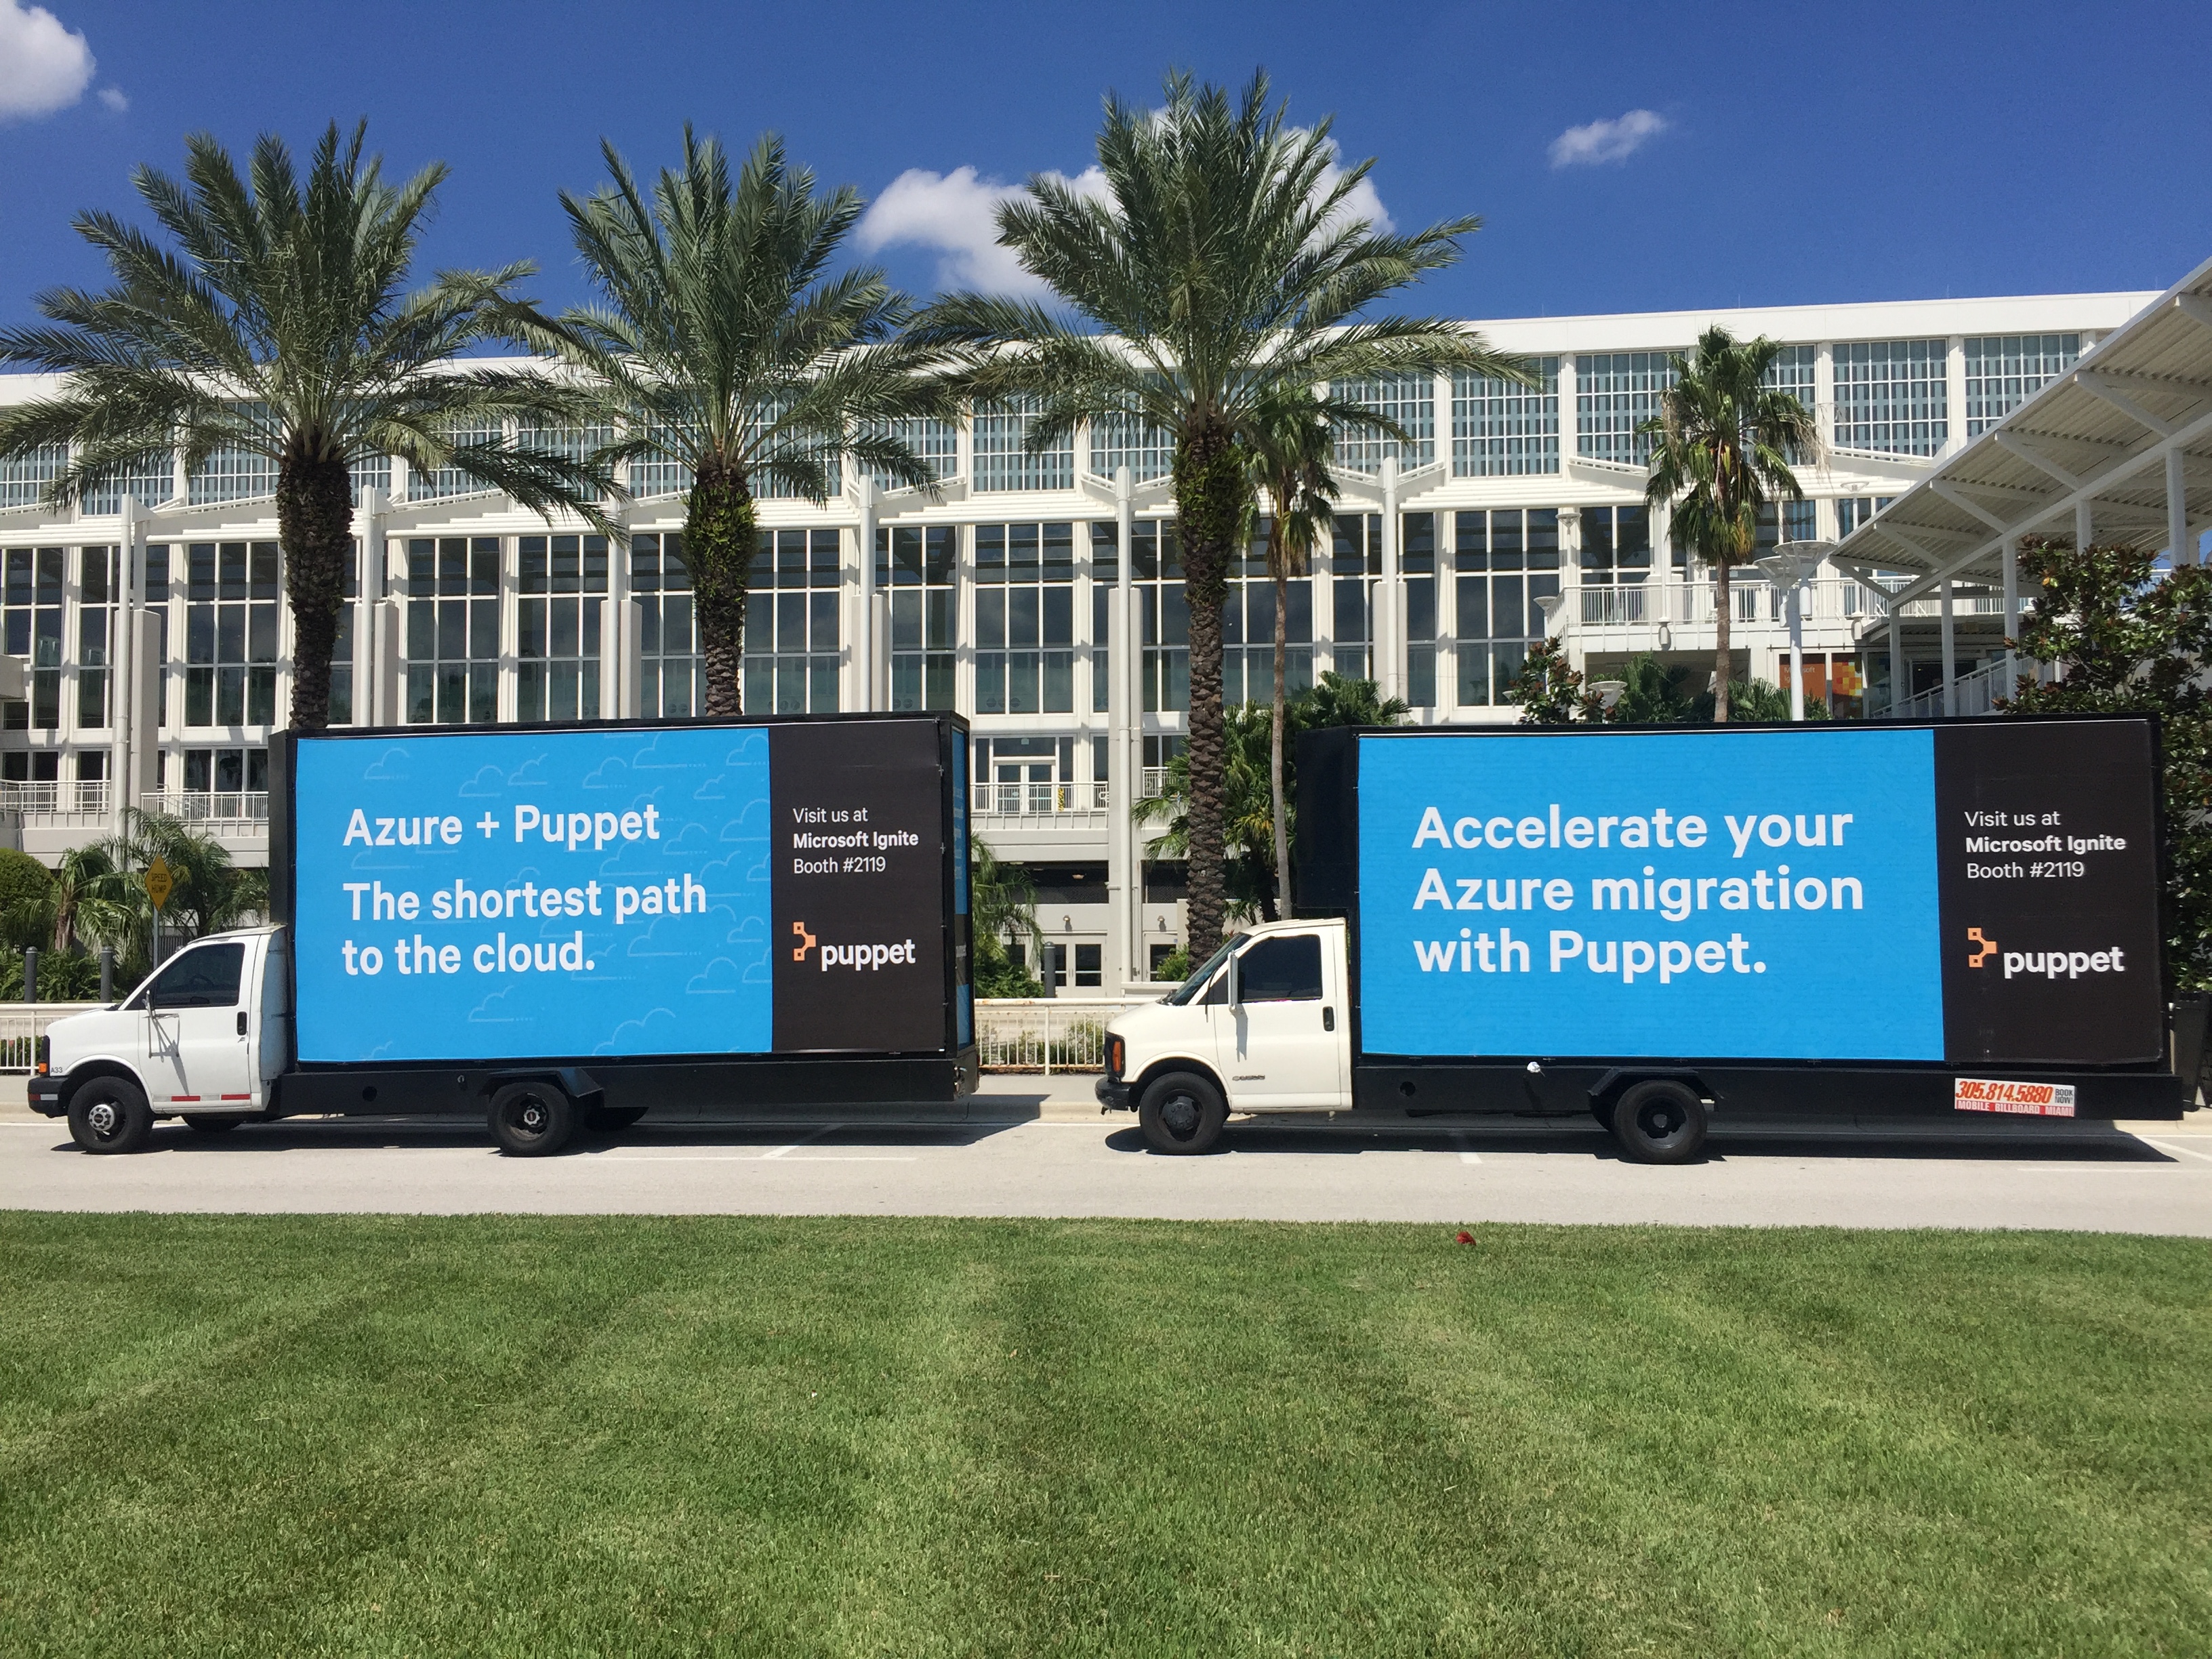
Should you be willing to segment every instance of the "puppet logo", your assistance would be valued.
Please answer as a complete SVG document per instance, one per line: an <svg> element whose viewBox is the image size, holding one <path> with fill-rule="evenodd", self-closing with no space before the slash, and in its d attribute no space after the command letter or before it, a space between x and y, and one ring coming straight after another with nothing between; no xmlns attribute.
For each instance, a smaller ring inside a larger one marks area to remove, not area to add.
<svg viewBox="0 0 2212 1659"><path fill-rule="evenodd" d="M792 923L793 934L801 941L793 951L793 962L804 963L808 951L817 945L817 938L808 931L803 921Z"/></svg>
<svg viewBox="0 0 2212 1659"><path fill-rule="evenodd" d="M1979 969L1993 955L1996 953L1999 948L1996 943L1986 939L1980 927L1967 929L1967 938L1970 944L1977 947L1967 957L1967 965L1971 968Z"/></svg>

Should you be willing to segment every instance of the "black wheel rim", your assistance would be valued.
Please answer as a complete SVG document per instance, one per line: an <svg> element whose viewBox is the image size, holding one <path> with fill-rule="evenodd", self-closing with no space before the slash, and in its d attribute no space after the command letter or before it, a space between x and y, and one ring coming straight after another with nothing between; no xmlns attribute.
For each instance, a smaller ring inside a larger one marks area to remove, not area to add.
<svg viewBox="0 0 2212 1659"><path fill-rule="evenodd" d="M542 1139L550 1128L550 1115L544 1103L538 1097L526 1096L510 1103L507 1114L509 1126L518 1138L526 1140Z"/></svg>
<svg viewBox="0 0 2212 1659"><path fill-rule="evenodd" d="M1194 1138L1200 1126L1201 1114L1196 1101L1188 1094L1176 1094L1163 1103L1160 1114L1162 1122L1174 1139L1185 1140Z"/></svg>
<svg viewBox="0 0 2212 1659"><path fill-rule="evenodd" d="M88 1109L85 1115L88 1127L94 1139L103 1141L113 1140L123 1132L124 1118L120 1109L112 1101L101 1100L93 1103Z"/></svg>
<svg viewBox="0 0 2212 1659"><path fill-rule="evenodd" d="M1652 1102L1641 1107L1637 1113L1637 1126L1643 1137L1653 1146L1662 1149L1669 1148L1680 1142L1686 1133L1689 1120L1687 1112L1677 1103L1664 1100Z"/></svg>

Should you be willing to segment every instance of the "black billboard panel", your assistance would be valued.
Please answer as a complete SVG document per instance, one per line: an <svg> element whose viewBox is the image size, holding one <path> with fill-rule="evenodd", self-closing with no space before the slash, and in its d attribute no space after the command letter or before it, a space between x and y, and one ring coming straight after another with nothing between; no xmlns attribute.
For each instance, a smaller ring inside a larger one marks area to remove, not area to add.
<svg viewBox="0 0 2212 1659"><path fill-rule="evenodd" d="M775 1051L942 1052L946 1045L948 986L945 911L944 786L938 722L914 720L805 722L770 727L773 1020Z"/></svg>
<svg viewBox="0 0 2212 1659"><path fill-rule="evenodd" d="M1939 727L1934 734L1946 1054L1953 1062L2046 1060L2091 1064L2156 1061L2164 1058L2164 1000L2160 917L2156 757L2151 726L2142 720L2001 721Z"/></svg>

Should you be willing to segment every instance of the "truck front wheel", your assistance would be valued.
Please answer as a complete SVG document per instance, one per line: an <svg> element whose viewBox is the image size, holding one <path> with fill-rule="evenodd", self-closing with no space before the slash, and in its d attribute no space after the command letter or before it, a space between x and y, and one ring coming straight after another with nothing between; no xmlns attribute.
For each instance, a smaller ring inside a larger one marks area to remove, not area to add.
<svg viewBox="0 0 2212 1659"><path fill-rule="evenodd" d="M94 1154L136 1152L144 1150L150 1139L154 1120L144 1094L131 1083L121 1078L102 1077L88 1081L72 1094L67 1116L72 1138L82 1149Z"/></svg>
<svg viewBox="0 0 2212 1659"><path fill-rule="evenodd" d="M489 1131L504 1153L519 1156L544 1156L559 1152L569 1140L576 1127L578 1113L572 1099L556 1084L537 1081L511 1083L495 1092L488 1110Z"/></svg>
<svg viewBox="0 0 2212 1659"><path fill-rule="evenodd" d="M1226 1106L1217 1089L1206 1079L1194 1073L1169 1073L1158 1078L1145 1090L1139 1106L1139 1127L1147 1143L1154 1151L1172 1154L1197 1154L1211 1150L1219 1138L1227 1116Z"/></svg>
<svg viewBox="0 0 2212 1659"><path fill-rule="evenodd" d="M1633 1085L1621 1096L1612 1114L1610 1127L1623 1152L1633 1161L1676 1165L1692 1159L1702 1147L1708 1124L1703 1103L1694 1091L1678 1080L1650 1079Z"/></svg>

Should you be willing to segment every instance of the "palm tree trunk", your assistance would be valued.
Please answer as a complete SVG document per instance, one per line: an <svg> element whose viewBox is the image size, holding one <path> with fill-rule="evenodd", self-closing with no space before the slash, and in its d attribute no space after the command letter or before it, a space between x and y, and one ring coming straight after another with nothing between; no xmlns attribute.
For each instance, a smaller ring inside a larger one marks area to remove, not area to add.
<svg viewBox="0 0 2212 1659"><path fill-rule="evenodd" d="M1729 689L1732 675L1730 648L1730 627L1732 609L1730 580L1731 567L1724 559L1716 566L1717 597L1717 635L1715 724L1728 724L1729 711Z"/></svg>
<svg viewBox="0 0 2212 1659"><path fill-rule="evenodd" d="M750 568L756 550L756 507L744 472L724 461L701 465L687 501L684 549L693 583L696 618L705 669L704 714L731 718L743 712L742 665L744 618Z"/></svg>
<svg viewBox="0 0 2212 1659"><path fill-rule="evenodd" d="M349 468L342 459L286 453L279 461L276 501L287 590L294 623L291 730L304 732L319 732L328 727L332 664L348 565L354 555Z"/></svg>
<svg viewBox="0 0 2212 1659"><path fill-rule="evenodd" d="M1174 474L1189 628L1189 664L1187 948L1194 962L1210 957L1219 944L1224 915L1224 775L1226 755L1222 692L1222 617L1228 562L1236 546L1249 485L1247 472L1225 430L1204 426L1187 434L1177 449Z"/></svg>
<svg viewBox="0 0 2212 1659"><path fill-rule="evenodd" d="M1287 578L1282 574L1279 557L1276 563L1273 630L1273 683L1271 735L1271 776L1278 909L1283 916L1291 915L1291 859L1288 833L1284 763L1287 702L1285 688Z"/></svg>

